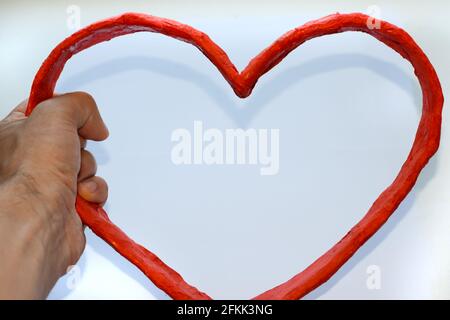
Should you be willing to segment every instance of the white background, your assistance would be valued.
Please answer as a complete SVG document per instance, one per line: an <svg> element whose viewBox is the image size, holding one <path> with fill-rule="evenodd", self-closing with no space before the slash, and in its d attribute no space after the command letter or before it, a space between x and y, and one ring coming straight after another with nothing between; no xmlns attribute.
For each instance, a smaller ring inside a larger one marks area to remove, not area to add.
<svg viewBox="0 0 450 320"><path fill-rule="evenodd" d="M250 298L289 278L304 268L337 241L362 217L381 191L392 182L411 146L421 111L421 93L411 66L393 51L365 34L346 33L313 40L299 48L259 81L251 97L244 100L237 98L218 72L194 47L156 34L140 34L123 37L87 50L69 61L57 86L59 92L82 90L93 94L111 131L109 141L88 145L99 161L99 173L109 181L111 197L106 207L112 219L131 236L157 254L192 284L216 298ZM448 22L448 1L354 1L353 6L344 1L260 1L193 1L92 1L0 1L0 112L2 116L28 95L32 80L41 63L55 45L73 32L67 25L68 5L77 5L81 10L81 26L127 11L143 12L179 20L203 31L226 50L238 69L242 69L252 57L286 31L313 19L335 12L365 12L370 5L378 5L383 18L407 30L424 50L437 70L446 97L449 91L450 28ZM450 185L448 108L445 104L441 148L422 173L414 189L384 227L327 283L306 297L313 299L450 298ZM273 177L259 176L259 166L175 166L170 159L172 130L179 128L192 129L194 120L202 120L207 128L280 128L280 173ZM87 230L87 249L74 270L59 281L49 299L107 298L168 299L135 268ZM372 291L366 286L368 267L377 265L381 271L381 289Z"/></svg>

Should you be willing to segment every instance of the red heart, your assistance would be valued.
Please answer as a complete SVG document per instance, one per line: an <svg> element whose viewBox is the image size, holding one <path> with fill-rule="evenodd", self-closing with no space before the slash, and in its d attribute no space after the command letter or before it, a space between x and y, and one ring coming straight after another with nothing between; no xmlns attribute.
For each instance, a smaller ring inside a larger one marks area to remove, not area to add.
<svg viewBox="0 0 450 320"><path fill-rule="evenodd" d="M409 155L392 184L380 194L367 213L341 240L303 271L284 283L259 295L254 299L299 299L329 279L387 220L413 187L420 172L438 148L440 137L443 96L439 80L433 67L421 49L405 31L383 20L374 28L370 25L371 17L359 13L347 14L335 14L305 24L284 34L271 45L254 58L243 71L239 73L224 51L205 34L191 27L172 20L137 13L127 13L91 25L77 32L58 45L44 62L34 80L30 95L26 114L29 115L37 104L52 97L56 82L66 63L73 55L93 45L123 35L142 31L157 32L193 44L217 67L239 97L244 98L249 96L258 79L276 65L289 53L307 40L320 36L348 31L360 31L370 34L396 51L411 63L420 82L423 95L423 104L422 115L413 145ZM152 282L174 299L210 299L210 297L185 282L179 274L161 261L157 256L132 240L110 221L106 213L101 207L77 197L76 208L83 222L122 255L144 272Z"/></svg>

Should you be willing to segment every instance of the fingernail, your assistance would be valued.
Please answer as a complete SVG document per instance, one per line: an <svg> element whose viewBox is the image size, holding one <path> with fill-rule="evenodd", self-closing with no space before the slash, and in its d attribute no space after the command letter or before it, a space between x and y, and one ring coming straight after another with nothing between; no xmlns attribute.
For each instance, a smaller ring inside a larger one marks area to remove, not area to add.
<svg viewBox="0 0 450 320"><path fill-rule="evenodd" d="M92 181L87 181L89 182L84 183L84 187L88 192L93 193L96 191L98 186L96 182Z"/></svg>

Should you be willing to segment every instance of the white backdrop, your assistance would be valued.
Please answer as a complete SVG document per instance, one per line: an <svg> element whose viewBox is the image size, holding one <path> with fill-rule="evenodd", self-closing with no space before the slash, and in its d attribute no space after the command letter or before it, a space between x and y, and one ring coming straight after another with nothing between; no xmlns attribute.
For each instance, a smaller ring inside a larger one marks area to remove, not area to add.
<svg viewBox="0 0 450 320"><path fill-rule="evenodd" d="M57 86L59 92L80 90L89 92L95 97L112 135L107 142L88 145L99 161L99 173L109 181L110 199L106 207L112 219L135 239L156 253L192 284L216 298L249 298L289 278L304 268L343 236L365 213L377 196L394 178L409 151L421 112L421 92L410 65L393 51L363 33L346 33L313 40L299 48L259 81L252 95L244 100L237 98L216 69L192 46L156 34L139 34L123 37L87 50L70 60ZM446 97L449 91L450 28L446 14L450 8L447 1L396 1L394 6L390 1L355 1L353 5L336 1L279 1L275 4L267 1L228 1L223 3L168 1L80 1L1 1L0 6L0 112L2 116L28 95L33 76L43 60L55 45L73 32L68 7L75 4L80 10L81 26L126 11L143 12L179 20L203 31L226 50L238 69L242 69L252 57L286 31L308 21L335 12L365 12L370 5L378 5L382 18L406 29L424 50L437 70ZM450 298L450 184L448 110L445 105L441 149L422 173L416 186L390 220L331 280L306 298L345 298ZM276 128L280 130L280 173L274 176L260 176L256 166L175 166L170 159L172 131L178 128L192 129L195 120L201 120L207 128ZM76 267L59 281L49 299L107 298L168 299L135 268L87 230L87 248ZM380 288L368 286L373 268L380 272Z"/></svg>

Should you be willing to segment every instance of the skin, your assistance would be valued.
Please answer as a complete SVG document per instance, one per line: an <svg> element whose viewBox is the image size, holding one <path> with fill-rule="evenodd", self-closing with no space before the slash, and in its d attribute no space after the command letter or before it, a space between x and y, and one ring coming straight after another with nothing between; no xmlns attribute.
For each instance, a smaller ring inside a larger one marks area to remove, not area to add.
<svg viewBox="0 0 450 320"><path fill-rule="evenodd" d="M85 150L87 140L102 141L108 137L108 131L100 115L94 99L86 93L79 92L56 96L39 104L29 117L25 117L26 102L20 103L0 124L0 299L44 299L58 279L65 274L69 266L74 265L80 257L85 247L84 227L75 209L76 194L91 202L102 204L107 200L108 188L106 182L96 175L97 166L93 155Z"/></svg>

